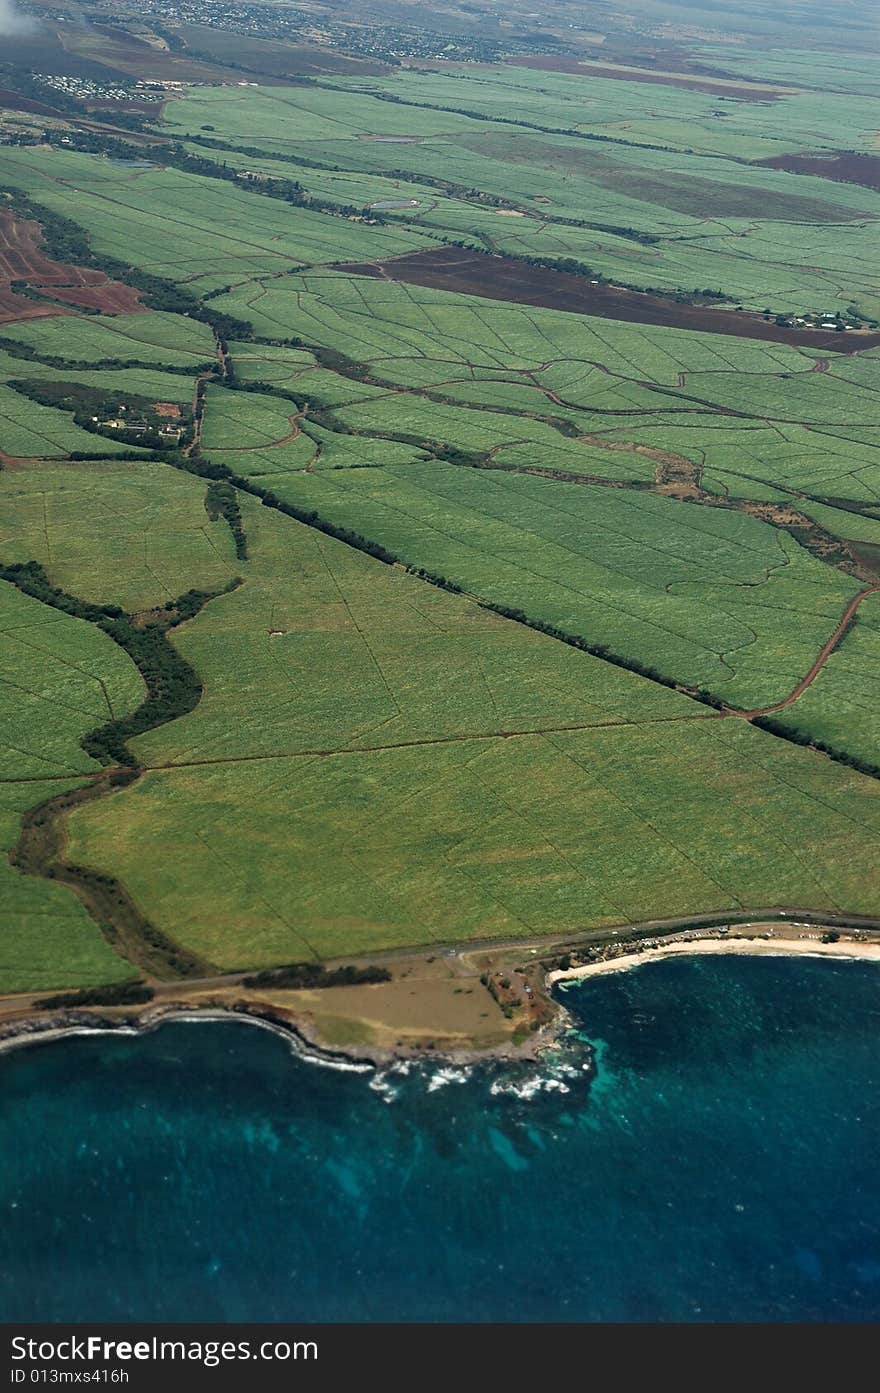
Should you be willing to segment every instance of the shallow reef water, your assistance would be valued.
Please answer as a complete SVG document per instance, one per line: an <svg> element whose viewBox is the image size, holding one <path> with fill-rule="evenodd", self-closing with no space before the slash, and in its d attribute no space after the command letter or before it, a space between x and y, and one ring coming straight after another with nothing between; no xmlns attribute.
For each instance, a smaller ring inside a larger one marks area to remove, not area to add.
<svg viewBox="0 0 880 1393"><path fill-rule="evenodd" d="M380 1071L317 1067L278 1036L239 1022L171 1023L143 1036L80 1035L0 1057L0 1320L457 1320L548 1321L873 1320L880 1316L880 1049L880 968L853 961L718 956L670 959L572 984L562 991L573 1029L536 1064L405 1062Z"/></svg>

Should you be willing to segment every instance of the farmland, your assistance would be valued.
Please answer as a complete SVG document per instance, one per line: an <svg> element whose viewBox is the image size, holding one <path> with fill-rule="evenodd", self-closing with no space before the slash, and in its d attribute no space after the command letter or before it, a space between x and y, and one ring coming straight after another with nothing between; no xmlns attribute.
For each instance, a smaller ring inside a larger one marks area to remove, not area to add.
<svg viewBox="0 0 880 1393"><path fill-rule="evenodd" d="M141 696L139 676L110 640L79 621L49 610L10 585L0 582L0 620L3 630L3 679L0 690L3 713L3 780L0 795L0 837L4 854L12 850L19 837L21 813L75 785L77 777L100 767L81 750L78 739L101 720L136 706ZM82 904L60 885L20 875L4 857L0 869L3 934L0 970L5 991L86 985L97 980L116 980L131 975L131 968L111 951Z"/></svg>
<svg viewBox="0 0 880 1393"><path fill-rule="evenodd" d="M647 82L614 65L567 71L515 64L326 73L303 85L196 85L166 103L145 163L88 133L0 147L1 227L30 248L0 290L0 545L4 720L1 992L258 967L468 942L523 942L654 919L781 909L877 917L880 736L873 695L880 672L880 287L875 256L880 196L868 179L838 180L837 150L868 161L875 110L859 68L851 90L816 90L775 60L738 78ZM124 428L128 403L160 408L188 429L148 444Z"/></svg>

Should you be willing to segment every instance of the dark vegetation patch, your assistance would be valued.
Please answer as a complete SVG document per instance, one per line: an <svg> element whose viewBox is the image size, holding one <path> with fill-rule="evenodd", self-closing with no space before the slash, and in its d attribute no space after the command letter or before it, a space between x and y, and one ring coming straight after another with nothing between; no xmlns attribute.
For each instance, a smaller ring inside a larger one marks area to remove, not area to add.
<svg viewBox="0 0 880 1393"><path fill-rule="evenodd" d="M496 256L456 247L445 247L407 254L395 259L371 263L337 263L334 269L350 274L379 278L501 301L542 307L621 321L713 333L849 353L880 345L880 333L836 333L784 327L754 314L693 304L649 292L635 291L593 281L586 275L529 264L526 260Z"/></svg>
<svg viewBox="0 0 880 1393"><path fill-rule="evenodd" d="M120 391L108 397L106 390L86 386L77 382L34 380L9 380L7 385L32 401L72 413L75 424L86 431L130 445L143 447L153 451L174 448L191 439L192 409L190 404L158 403L148 398Z"/></svg>
<svg viewBox="0 0 880 1393"><path fill-rule="evenodd" d="M639 200L697 217L759 217L773 220L823 224L855 221L864 216L852 208L797 194L787 194L751 185L744 181L733 183L701 178L692 175L680 176L669 173L658 175L646 169L623 168L619 166L614 173L598 176L597 182L610 189Z"/></svg>
<svg viewBox="0 0 880 1393"><path fill-rule="evenodd" d="M22 94L12 88L0 87L0 107L10 110L57 117L62 114L58 108Z"/></svg>
<svg viewBox="0 0 880 1393"><path fill-rule="evenodd" d="M391 972L382 967L345 965L337 968L327 968L314 962L303 962L261 971L244 979L244 985L251 988L298 989L308 989L383 983L391 980Z"/></svg>
<svg viewBox="0 0 880 1393"><path fill-rule="evenodd" d="M38 1007L50 1010L99 1005L112 1006L140 1005L151 1001L156 993L142 981L131 981L82 989L61 993L41 999L36 1003Z"/></svg>
<svg viewBox="0 0 880 1393"><path fill-rule="evenodd" d="M23 874L46 879L69 888L85 907L112 948L142 972L161 978L182 978L210 975L212 966L175 942L149 921L119 881L100 871L65 862L64 816L75 809L135 780L137 773L129 770L103 775L82 788L50 799L24 814L18 842L10 854L10 863Z"/></svg>
<svg viewBox="0 0 880 1393"><path fill-rule="evenodd" d="M206 510L212 521L222 517L229 527L234 540L237 560L247 560L247 540L236 490L231 484L223 480L212 480L208 485L205 503Z"/></svg>
<svg viewBox="0 0 880 1393"><path fill-rule="evenodd" d="M4 35L2 47L4 67L22 69L26 75L32 71L53 75L77 76L103 83L126 76L122 70L114 67L110 61L100 61L63 45L56 30L42 25L29 33L16 35Z"/></svg>
<svg viewBox="0 0 880 1393"><path fill-rule="evenodd" d="M849 151L815 153L788 153L753 162L758 166L784 170L792 173L810 175L833 181L859 185L880 192L880 156Z"/></svg>
<svg viewBox="0 0 880 1393"><path fill-rule="evenodd" d="M203 689L196 672L167 640L167 631L195 617L212 598L235 589L241 582L236 578L221 592L190 591L138 621L115 604L101 605L78 599L52 584L41 565L35 562L0 565L0 578L42 603L96 626L122 648L136 665L147 688L147 697L132 714L116 718L86 735L81 742L86 753L101 764L138 770L137 761L125 742L195 709Z"/></svg>
<svg viewBox="0 0 880 1393"><path fill-rule="evenodd" d="M238 70L272 77L276 79L288 79L319 74L362 76L384 76L391 71L389 64L355 57L306 44L290 43L276 38L270 39L193 24L185 23L175 27L175 35L183 41L187 56Z"/></svg>

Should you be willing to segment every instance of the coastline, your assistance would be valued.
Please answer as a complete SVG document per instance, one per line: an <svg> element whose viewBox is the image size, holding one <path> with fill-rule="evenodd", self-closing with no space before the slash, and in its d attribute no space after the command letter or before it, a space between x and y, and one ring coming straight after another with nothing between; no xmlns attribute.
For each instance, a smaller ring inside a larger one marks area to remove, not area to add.
<svg viewBox="0 0 880 1393"><path fill-rule="evenodd" d="M678 939L658 943L650 947L638 946L614 956L571 967L552 970L547 975L548 987L598 975L628 970L665 958L685 955L736 954L775 956L795 955L880 962L880 943L853 939L825 942L812 936L788 937L777 935L758 938L726 936L722 937Z"/></svg>
<svg viewBox="0 0 880 1393"><path fill-rule="evenodd" d="M535 1062L559 1039L570 1019L563 1000L566 983L629 969L668 957L701 954L797 955L880 962L880 933L862 928L838 929L801 921L759 922L738 925L678 927L665 933L611 930L578 944L508 945L489 953L464 946L454 952L396 959L393 979L387 983L302 990L260 991L246 988L238 975L201 982L152 983L153 999L138 1005L73 1005L47 1009L37 997L0 997L0 1055L31 1044L51 1043L69 1036L95 1033L133 1035L151 1032L166 1022L244 1021L282 1036L297 1057L327 1067L366 1073L405 1061L461 1066L478 1063Z"/></svg>
<svg viewBox="0 0 880 1393"><path fill-rule="evenodd" d="M372 1072L402 1061L425 1061L458 1066L505 1060L526 1062L537 1058L555 1040L566 1013L558 1003L552 1022L541 1033L540 1039L533 1036L522 1046L510 1040L482 1049L475 1046L436 1048L423 1042L391 1049L367 1045L328 1045L303 1019L280 1013L264 1003L240 1001L227 1005L200 1003L195 1000L165 1005L150 1003L136 1012L129 1008L69 1008L63 1011L29 1012L0 1025L0 1056L24 1048L86 1035L135 1036L151 1033L167 1023L177 1022L198 1024L238 1022L261 1028L282 1038L297 1058L316 1065L349 1072Z"/></svg>

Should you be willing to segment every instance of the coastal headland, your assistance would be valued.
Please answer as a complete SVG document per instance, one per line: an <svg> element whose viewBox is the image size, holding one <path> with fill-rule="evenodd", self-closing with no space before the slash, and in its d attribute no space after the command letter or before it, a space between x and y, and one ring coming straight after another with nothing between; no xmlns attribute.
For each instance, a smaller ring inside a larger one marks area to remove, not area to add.
<svg viewBox="0 0 880 1393"><path fill-rule="evenodd" d="M395 1060L424 1057L470 1063L482 1060L522 1060L539 1057L566 1029L567 1013L555 987L565 983L630 968L671 956L701 954L806 955L880 962L880 925L838 924L768 918L742 923L638 926L592 933L567 942L462 947L382 956L382 981L291 989L269 985L260 988L240 974L145 985L146 1001L130 1004L75 1003L32 994L0 996L0 1052L81 1032L149 1030L170 1019L244 1019L275 1030L320 1060L382 1066Z"/></svg>

